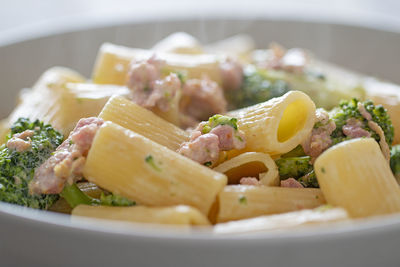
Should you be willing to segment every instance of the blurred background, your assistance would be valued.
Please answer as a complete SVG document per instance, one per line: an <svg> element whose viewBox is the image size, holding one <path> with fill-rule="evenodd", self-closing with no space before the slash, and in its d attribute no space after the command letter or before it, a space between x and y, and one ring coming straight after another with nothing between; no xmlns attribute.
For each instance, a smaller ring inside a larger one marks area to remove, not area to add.
<svg viewBox="0 0 400 267"><path fill-rule="evenodd" d="M44 33L54 30L62 24L67 28L71 29L83 23L93 25L101 25L113 21L127 21L166 17L175 18L179 16L199 18L213 16L221 16L222 12L224 16L265 17L292 17L317 20L332 21L342 23L359 24L394 30L400 30L400 0L300 0L282 0L276 1L264 0L203 0L199 1L193 0L171 0L165 1L157 0L36 0L0 0L1 5L0 12L0 43L14 39L20 39L39 29Z"/></svg>

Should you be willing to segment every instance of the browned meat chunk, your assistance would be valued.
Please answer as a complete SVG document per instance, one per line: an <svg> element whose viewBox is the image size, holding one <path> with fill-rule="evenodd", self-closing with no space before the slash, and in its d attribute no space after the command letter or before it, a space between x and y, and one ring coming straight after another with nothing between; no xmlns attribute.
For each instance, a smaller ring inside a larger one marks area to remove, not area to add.
<svg viewBox="0 0 400 267"><path fill-rule="evenodd" d="M64 186L65 182L72 183L82 178L82 174L85 160L96 133L99 128L103 123L103 120L98 118L93 117L81 119L69 136L57 149L51 157L44 162L41 166L36 169L34 177L29 186L31 194L57 194L61 192Z"/></svg>

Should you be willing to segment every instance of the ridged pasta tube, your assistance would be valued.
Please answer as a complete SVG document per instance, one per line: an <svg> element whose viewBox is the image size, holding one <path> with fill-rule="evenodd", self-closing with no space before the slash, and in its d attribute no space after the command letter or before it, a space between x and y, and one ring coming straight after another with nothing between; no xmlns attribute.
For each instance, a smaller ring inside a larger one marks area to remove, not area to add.
<svg viewBox="0 0 400 267"><path fill-rule="evenodd" d="M315 208L321 205L325 204L325 200L321 191L322 190L311 188L290 188L278 187L256 186L232 185L225 187L218 197L219 205L219 211L217 219L218 222L224 222L232 220L237 220L265 215L281 213L304 209L308 209Z"/></svg>
<svg viewBox="0 0 400 267"><path fill-rule="evenodd" d="M245 234L255 232L262 232L283 229L289 229L309 225L341 221L349 219L346 211L341 208L325 208L323 206L320 208L303 210L267 216L262 216L254 218L223 223L215 225L213 232L215 234Z"/></svg>
<svg viewBox="0 0 400 267"><path fill-rule="evenodd" d="M105 43L100 48L97 57L92 76L93 83L108 84L114 84L121 85L125 84L131 61L135 60L139 61L148 59L152 56L156 54L158 59L165 60L166 64L164 71L166 73L177 71L184 72L188 78L200 78L204 75L206 75L212 80L220 84L222 80L219 67L221 62L226 58L221 56L206 54L193 55L156 52L151 50L137 49L114 45L115 44Z"/></svg>
<svg viewBox="0 0 400 267"><path fill-rule="evenodd" d="M279 174L278 169L274 161L269 154L258 152L247 152L226 161L214 168L214 170L226 174L230 183L238 183L242 177L258 177L260 182L264 185L269 186L275 186L279 185Z"/></svg>
<svg viewBox="0 0 400 267"><path fill-rule="evenodd" d="M308 137L315 123L315 105L307 95L299 91L290 91L284 95L256 105L227 113L229 116L237 118L239 128L245 133L246 139L246 151L253 151L269 153L273 155L285 153L293 149Z"/></svg>
<svg viewBox="0 0 400 267"><path fill-rule="evenodd" d="M363 138L346 141L334 146L327 150L317 158L314 167L320 187L328 203L337 206L345 208L351 217L361 217L400 212L400 188L395 179L388 164L383 155L377 142L371 138Z"/></svg>
<svg viewBox="0 0 400 267"><path fill-rule="evenodd" d="M151 140L169 148L170 149L175 151L179 148L180 144L188 140L189 136L187 132L164 120L148 110L121 96L115 96L110 99L104 107L99 116L101 118L106 121L110 121L142 135Z"/></svg>
<svg viewBox="0 0 400 267"><path fill-rule="evenodd" d="M181 205L168 207L147 207L143 206L123 207L97 206L80 205L73 209L72 213L73 219L77 216L81 216L102 219L141 223L161 224L176 225L200 225L204 226L210 224L207 218L203 214L193 207Z"/></svg>
<svg viewBox="0 0 400 267"><path fill-rule="evenodd" d="M180 204L188 205L198 208L203 214L207 215L218 194L228 182L225 175L214 171L136 133L110 122L106 122L97 132L87 158L84 170L84 177L88 180L109 191L135 201L140 204L151 206L168 206Z"/></svg>

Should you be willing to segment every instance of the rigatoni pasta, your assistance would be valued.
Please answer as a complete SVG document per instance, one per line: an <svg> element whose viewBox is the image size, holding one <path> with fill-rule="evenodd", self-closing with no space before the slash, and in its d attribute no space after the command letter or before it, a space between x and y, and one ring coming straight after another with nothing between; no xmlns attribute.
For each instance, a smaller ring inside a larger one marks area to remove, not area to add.
<svg viewBox="0 0 400 267"><path fill-rule="evenodd" d="M148 207L144 206L122 207L96 206L80 205L72 210L72 216L81 216L94 218L120 221L142 223L177 225L184 225L191 226L189 225L206 226L210 224L206 216L196 209L189 206L180 205L168 207Z"/></svg>
<svg viewBox="0 0 400 267"><path fill-rule="evenodd" d="M216 224L213 230L213 233L218 235L231 234L245 234L249 233L270 231L277 230L281 230L304 226L319 223L324 223L342 221L349 219L347 212L341 208L332 208L322 206L322 207L311 210L309 209L274 215L263 216L247 219Z"/></svg>
<svg viewBox="0 0 400 267"><path fill-rule="evenodd" d="M132 49L127 47L119 46L113 44L105 43L100 48L92 76L93 83L124 85L131 61L135 60L137 61L146 60L155 54L160 60L165 60L166 64L164 72L167 73L176 71L185 73L188 78L200 78L204 75L207 75L211 80L222 83L219 68L220 62L225 59L219 56L207 54L193 55L188 55L168 53L156 53L152 50Z"/></svg>
<svg viewBox="0 0 400 267"><path fill-rule="evenodd" d="M217 219L218 222L224 222L233 220L237 220L254 217L262 215L274 214L288 212L303 209L310 209L315 208L326 203L325 199L320 189L308 188L309 189L258 186L232 185L225 187L223 191L218 195L219 211Z"/></svg>
<svg viewBox="0 0 400 267"><path fill-rule="evenodd" d="M248 152L239 155L227 161L226 161L214 168L214 170L226 174L230 183L238 183L241 177L258 177L261 184L268 186L275 186L279 185L279 175L277 167L275 163L271 157L267 154L259 152Z"/></svg>
<svg viewBox="0 0 400 267"><path fill-rule="evenodd" d="M321 189L329 204L345 208L351 217L362 217L400 212L400 188L395 179L376 141L369 138L363 139L356 139L344 142L333 147L322 154L315 162L315 169Z"/></svg>
<svg viewBox="0 0 400 267"><path fill-rule="evenodd" d="M155 142L167 147L172 150L177 150L181 144L189 139L189 134L183 130L157 116L150 111L143 108L123 97L119 96L113 96L104 107L99 116L104 120L113 122L148 138Z"/></svg>
<svg viewBox="0 0 400 267"><path fill-rule="evenodd" d="M307 95L298 91L292 91L281 97L275 98L263 103L227 113L228 115L237 118L240 129L245 133L247 140L246 151L252 151L263 152L271 154L283 154L293 149L308 137L315 123L315 105Z"/></svg>
<svg viewBox="0 0 400 267"><path fill-rule="evenodd" d="M88 180L114 193L121 195L144 205L155 206L167 206L180 204L190 205L199 209L203 214L207 215L217 195L227 183L226 176L190 160L140 135L115 124L108 122L98 130L85 164L84 175Z"/></svg>

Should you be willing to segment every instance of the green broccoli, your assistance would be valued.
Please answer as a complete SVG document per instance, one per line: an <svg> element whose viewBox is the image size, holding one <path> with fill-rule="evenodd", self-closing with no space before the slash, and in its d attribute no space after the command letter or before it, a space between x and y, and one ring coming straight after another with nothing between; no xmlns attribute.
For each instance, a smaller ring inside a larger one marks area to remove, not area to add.
<svg viewBox="0 0 400 267"><path fill-rule="evenodd" d="M118 195L112 194L107 194L102 193L99 199L90 197L80 190L76 184L69 185L71 184L66 184L63 190L60 195L64 198L71 207L71 208L75 208L77 206L82 204L87 205L94 205L117 206L131 206L136 205L136 202L130 200L124 197Z"/></svg>
<svg viewBox="0 0 400 267"><path fill-rule="evenodd" d="M11 139L14 134L22 133L26 130L30 130L35 131L31 137L31 146L28 150L20 152L10 149L5 145L0 146L0 201L11 203L33 208L42 209L47 209L58 199L59 195L30 195L28 186L34 175L34 171L36 167L40 166L63 141L63 136L49 125L37 120L32 122L28 119L20 118L12 125L10 134L6 139Z"/></svg>
<svg viewBox="0 0 400 267"><path fill-rule="evenodd" d="M313 168L310 156L302 156L298 157L287 157L278 159L275 161L278 167L279 174L282 181L289 178L293 178L297 180L305 187L312 187L317 188L319 187Z"/></svg>
<svg viewBox="0 0 400 267"><path fill-rule="evenodd" d="M310 160L312 159L308 156L304 156L300 157L280 158L275 161L278 167L280 178L282 180L290 178L294 178L297 179L307 174L313 170L313 168L311 163Z"/></svg>
<svg viewBox="0 0 400 267"><path fill-rule="evenodd" d="M266 70L258 69L250 64L244 70L243 82L241 88L236 91L229 91L226 96L230 104L232 109L245 107L249 106L266 101L272 98L282 96L290 90L288 83L282 80L269 77Z"/></svg>
<svg viewBox="0 0 400 267"><path fill-rule="evenodd" d="M342 128L347 122L348 119L353 118L359 120L362 124L362 128L370 133L372 138L374 138L377 142L381 141L379 135L368 126L368 121L363 117L358 109L358 99L353 99L348 101L340 101L339 107L335 108L330 112L330 116L336 124L336 128L331 136L332 138L333 144L336 144L346 140L350 139L343 134ZM378 124L382 129L384 133L386 141L390 148L393 141L394 135L394 129L392 123L388 114L385 108L381 105L374 105L372 101L368 100L362 103L368 113L372 115L372 120Z"/></svg>
<svg viewBox="0 0 400 267"><path fill-rule="evenodd" d="M390 165L392 171L398 181L400 181L400 145L395 145L397 146L393 146L391 150Z"/></svg>
<svg viewBox="0 0 400 267"><path fill-rule="evenodd" d="M220 125L226 125L230 126L234 129L237 130L238 128L237 123L237 119L235 118L230 117L223 115L217 114L209 118L208 122L203 126L202 133L204 134L208 133L214 128Z"/></svg>

